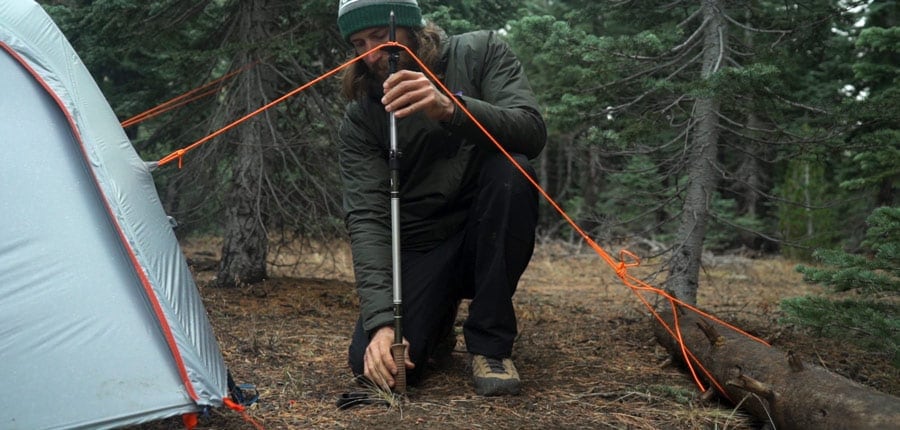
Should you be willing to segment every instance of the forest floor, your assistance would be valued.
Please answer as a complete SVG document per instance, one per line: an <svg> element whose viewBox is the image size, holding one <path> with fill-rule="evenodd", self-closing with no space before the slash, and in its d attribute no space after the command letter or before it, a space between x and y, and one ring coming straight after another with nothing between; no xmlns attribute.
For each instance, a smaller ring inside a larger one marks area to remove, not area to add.
<svg viewBox="0 0 900 430"><path fill-rule="evenodd" d="M341 410L335 404L341 393L363 390L353 382L346 361L349 339L357 314L357 300L346 245L334 246L325 254L306 253L293 273L273 265L271 279L259 285L230 289L210 288L218 244L208 240L196 240L183 243L227 364L237 383L254 384L260 399L245 412L262 429L359 428L426 429L758 429L764 424L722 399L703 400L688 372L679 366L660 366L669 355L653 341L649 313L635 294L620 282L614 271L591 251L558 245L539 245L532 263L522 277L515 298L520 333L512 355L524 383L520 396L483 397L473 394L461 326L466 311L464 301L457 324L458 344L448 363L435 368L420 386L410 388L406 398L391 398L387 405L367 405ZM731 254L705 260L697 305L783 349L798 352L803 358L866 385L900 396L900 371L892 366L888 357L860 350L839 340L816 338L795 327L780 325L780 299L819 292L819 287L806 285L794 268L797 263L778 258L749 258ZM201 417L198 429L254 429L254 425L237 412L222 408ZM143 430L182 428L179 420L170 419L134 427ZM657 270L650 261L629 273L640 276ZM278 262L292 264L298 256L281 255Z"/></svg>

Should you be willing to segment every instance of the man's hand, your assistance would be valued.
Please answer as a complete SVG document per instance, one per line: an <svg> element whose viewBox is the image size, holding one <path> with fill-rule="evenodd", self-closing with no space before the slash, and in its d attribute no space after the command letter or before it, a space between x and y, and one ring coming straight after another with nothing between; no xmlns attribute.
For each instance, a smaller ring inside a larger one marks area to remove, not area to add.
<svg viewBox="0 0 900 430"><path fill-rule="evenodd" d="M395 385L395 381L394 376L397 372L397 367L394 363L391 351L391 346L394 341L394 330L389 325L378 329L372 337L366 349L364 357L364 376L375 383L382 388L388 390ZM406 368L411 369L416 366L411 362L408 354L409 348L409 342L404 338L403 343L407 345L405 360Z"/></svg>
<svg viewBox="0 0 900 430"><path fill-rule="evenodd" d="M449 121L456 108L454 102L437 88L423 73L406 70L401 70L389 76L384 83L384 95L382 102L387 112L394 112L397 118L402 118L419 111L424 112L426 116L437 121Z"/></svg>

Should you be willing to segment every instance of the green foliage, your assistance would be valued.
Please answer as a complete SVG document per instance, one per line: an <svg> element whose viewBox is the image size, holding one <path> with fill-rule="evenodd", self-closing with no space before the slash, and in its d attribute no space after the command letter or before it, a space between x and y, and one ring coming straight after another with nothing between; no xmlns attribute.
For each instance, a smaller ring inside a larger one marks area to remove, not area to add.
<svg viewBox="0 0 900 430"><path fill-rule="evenodd" d="M900 56L900 26L886 27L871 27L862 29L856 42L856 49L859 54L852 67L855 81L853 99L846 102L845 106L851 121L860 125L848 136L850 161L848 168L843 172L841 186L845 189L857 192L866 191L875 192L875 205L893 205L900 178L900 165L897 161L900 154L900 118L896 115L897 102L900 98L900 73L897 66ZM884 9L879 14L875 8L870 19L874 21L896 21L896 10Z"/></svg>
<svg viewBox="0 0 900 430"><path fill-rule="evenodd" d="M711 252L721 252L742 247L742 234L747 232L764 231L765 226L760 218L742 214L737 201L717 195L713 202L713 211L715 215L712 222L708 227L704 247Z"/></svg>
<svg viewBox="0 0 900 430"><path fill-rule="evenodd" d="M739 97L741 95L757 93L759 89L768 85L782 76L782 72L778 66L771 64L752 64L745 67L737 68L728 68L711 76L707 83L713 92L727 98Z"/></svg>
<svg viewBox="0 0 900 430"><path fill-rule="evenodd" d="M584 123L588 114L597 108L599 101L594 93L576 90L595 85L598 79L597 65L605 59L599 55L600 39L573 28L566 23L551 16L526 16L517 21L510 23L510 43L519 55L521 60L526 63L529 79L535 89L539 89L538 97L545 107L546 118L552 135Z"/></svg>
<svg viewBox="0 0 900 430"><path fill-rule="evenodd" d="M892 81L897 75L896 64L891 64L889 60L896 57L900 43L900 27L883 28L877 27L862 29L857 40L857 46L864 49L865 54L873 57L870 62L861 62L854 64L853 68L857 75L871 81Z"/></svg>
<svg viewBox="0 0 900 430"><path fill-rule="evenodd" d="M850 254L835 250L819 250L814 255L817 261L826 266L822 268L799 266L797 270L804 274L804 279L808 282L829 286L836 291L859 290L865 293L900 292L900 208L882 207L874 211L868 219L868 230L863 244L869 255Z"/></svg>
<svg viewBox="0 0 900 430"><path fill-rule="evenodd" d="M893 206L900 174L900 135L896 105L899 95L897 1L798 0L789 7L777 0L713 1L729 19L723 22L724 47L718 72L701 77L702 2L662 0L631 2L584 0L419 0L424 13L452 34L477 29L501 29L521 60L548 123L549 146L535 164L548 191L578 212L577 219L602 221L593 228L610 237L637 235L671 241L680 214L685 184L693 178L687 149L693 140L694 104L699 97L719 99L717 187L711 194L707 248L716 249L761 243L760 236L780 238L798 247L782 246L787 256L809 258L808 248L857 247L863 238L863 218L877 206ZM253 40L236 40L235 23L245 2L234 0L68 0L43 2L87 64L122 120L245 65L240 58L256 58L269 75L262 84L271 100L343 62L350 49L335 32L337 1L267 2L270 33ZM265 157L274 194L310 197L304 206L286 206L273 225L304 230L314 221L339 219L339 184L333 168L335 132L343 103L336 95L337 79L329 80L271 111L278 137L267 144ZM166 208L187 224L214 231L223 206L221 185L228 181L238 144L225 135L190 157L184 170L162 169L154 174ZM216 98L200 101L127 130L135 146L145 159L156 159L203 136L231 119L221 116L235 89L227 86ZM268 195L259 201L278 208L277 198ZM557 225L555 215L541 218L545 225Z"/></svg>
<svg viewBox="0 0 900 430"><path fill-rule="evenodd" d="M223 10L217 2L208 3L206 7L198 9L195 3L182 0L162 0L149 3L135 0L104 0L95 2L80 1L44 6L66 35L90 70L121 119L135 115L163 101L191 88L195 81L185 79L185 70L197 71L211 68L218 60L218 51L208 48L210 41L218 36ZM197 76L198 81L209 76Z"/></svg>
<svg viewBox="0 0 900 430"><path fill-rule="evenodd" d="M613 237L625 237L636 232L660 240L673 232L666 229L658 229L656 223L662 220L666 220L679 211L675 199L663 200L661 204L660 195L673 194L671 185L657 179L656 163L647 155L636 155L628 158L624 170L609 172L607 182L601 192L595 212L607 215L610 219L609 232Z"/></svg>
<svg viewBox="0 0 900 430"><path fill-rule="evenodd" d="M147 160L156 160L203 137L252 110L314 78L343 61L349 48L338 36L335 27L336 1L320 0L289 3L260 1L253 4L260 9L248 11L249 3L232 0L195 1L189 0L159 0L150 2L129 0L103 0L95 1L69 1L45 6L66 34L98 82L117 114L124 119L236 70L244 70L223 85L217 94L143 122L127 130L137 151ZM259 150L265 171L265 187L259 189L260 212L274 232L295 231L328 236L338 236L343 229L332 221L341 217L334 145L327 144L333 138L342 102L336 95L337 81L333 79L283 103L267 113L272 136L266 136ZM220 231L227 191L240 142L235 141L241 130L237 127L186 155L184 169L166 166L153 174L165 209L181 223L180 233ZM264 31L250 33L241 28L239 20L251 12ZM240 86L252 76L257 80L249 94ZM235 94L246 93L246 99L235 101Z"/></svg>
<svg viewBox="0 0 900 430"><path fill-rule="evenodd" d="M896 367L900 367L900 316L897 305L873 300L832 300L820 297L802 297L783 300L780 307L787 315L783 322L803 325L813 330L814 334L821 337L834 338L850 341L873 352L883 354Z"/></svg>
<svg viewBox="0 0 900 430"><path fill-rule="evenodd" d="M427 18L444 28L449 34L457 34L470 31L485 29L497 30L504 28L508 20L512 19L518 15L521 2L517 0L420 0L419 4Z"/></svg>
<svg viewBox="0 0 900 430"><path fill-rule="evenodd" d="M839 241L838 219L834 210L825 205L834 197L835 187L828 181L825 167L810 160L795 160L787 163L787 172L783 181L775 191L786 199L777 205L780 234L786 246L782 250L783 254L791 258L805 260L811 258L811 249L824 246L830 246Z"/></svg>
<svg viewBox="0 0 900 430"><path fill-rule="evenodd" d="M837 15L836 2L801 1L795 9L774 1L722 2L716 6L731 19L723 30L726 37L719 70L706 77L701 74L702 11L698 2L643 1L638 9L628 3L572 0L547 2L524 2L531 14L510 23L510 42L524 63L547 116L551 145L544 155L551 169L574 169L573 176L585 176L587 168L585 151L599 151L602 168L595 187L566 182L568 175L548 175L550 190L559 182L559 193L581 195L601 189L595 207L582 207L586 217L627 222L619 227L644 236L671 237L684 190L678 187L695 177L684 154L691 142L696 99L714 98L720 101L719 178L721 185L709 207L715 220L705 245L714 249L760 244L751 231L778 238L774 228L792 214L784 208L803 206L805 191L793 181L801 178L778 169L802 154L819 169L815 205L816 237L806 240L806 223L791 217L783 226L792 240L804 240L803 246L836 243L842 233L834 219L850 209L835 210L836 184L829 158L842 140L828 137L845 119L826 111L828 104L840 101L839 89L851 74L852 41L834 35L832 25L851 26L857 19ZM597 129L610 133L615 139L593 139ZM631 172L643 172L639 180Z"/></svg>
<svg viewBox="0 0 900 430"><path fill-rule="evenodd" d="M875 210L869 217L863 255L834 250L819 250L814 255L820 266L799 265L797 270L804 274L805 281L827 287L834 293L845 293L838 298L820 297L806 297L789 299L781 302L788 321L813 328L819 335L846 339L876 351L883 351L889 354L895 366L900 367L900 292L900 207L883 207Z"/></svg>

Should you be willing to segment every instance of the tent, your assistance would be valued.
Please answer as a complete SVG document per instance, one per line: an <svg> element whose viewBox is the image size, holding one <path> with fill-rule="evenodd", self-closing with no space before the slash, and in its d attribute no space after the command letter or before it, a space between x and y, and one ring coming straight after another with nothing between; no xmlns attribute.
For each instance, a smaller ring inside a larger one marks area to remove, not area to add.
<svg viewBox="0 0 900 430"><path fill-rule="evenodd" d="M148 164L139 158L99 88L62 33L39 5L30 0L1 0L0 5L0 240L0 414L1 429L110 428L149 421L224 405L227 394L227 372L204 307L156 191Z"/></svg>

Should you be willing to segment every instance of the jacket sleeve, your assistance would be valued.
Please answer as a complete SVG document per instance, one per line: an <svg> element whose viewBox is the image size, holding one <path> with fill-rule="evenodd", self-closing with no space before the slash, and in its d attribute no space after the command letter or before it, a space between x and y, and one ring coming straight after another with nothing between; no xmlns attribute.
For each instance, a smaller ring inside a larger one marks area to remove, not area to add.
<svg viewBox="0 0 900 430"><path fill-rule="evenodd" d="M360 310L364 329L368 332L391 323L393 316L389 190L389 169L384 151L378 143L377 131L371 128L372 121L366 121L359 104L353 102L347 110L340 129L340 168L344 187L343 202L346 224L350 235L354 269L360 303Z"/></svg>
<svg viewBox="0 0 900 430"><path fill-rule="evenodd" d="M450 61L465 61L465 65L450 65L450 67L464 67L474 76L470 76L471 83L480 91L479 95L456 95L459 99L480 123L484 126L507 151L522 154L532 159L538 156L546 142L546 128L534 95L521 64L505 42L493 31L474 32L471 39L459 41L458 51L479 53L475 56L462 54ZM494 145L458 106L451 119L443 126L454 133L458 133L482 146L495 150Z"/></svg>

